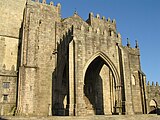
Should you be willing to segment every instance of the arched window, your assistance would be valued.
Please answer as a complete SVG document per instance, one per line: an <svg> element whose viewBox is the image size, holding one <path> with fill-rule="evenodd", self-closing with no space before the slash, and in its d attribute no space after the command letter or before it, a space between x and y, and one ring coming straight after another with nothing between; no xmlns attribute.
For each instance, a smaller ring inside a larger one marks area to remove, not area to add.
<svg viewBox="0 0 160 120"><path fill-rule="evenodd" d="M157 105L156 101L152 99L149 103L149 106L152 107L157 107Z"/></svg>
<svg viewBox="0 0 160 120"><path fill-rule="evenodd" d="M132 85L136 85L136 80L134 75L132 75L131 82L132 80Z"/></svg>

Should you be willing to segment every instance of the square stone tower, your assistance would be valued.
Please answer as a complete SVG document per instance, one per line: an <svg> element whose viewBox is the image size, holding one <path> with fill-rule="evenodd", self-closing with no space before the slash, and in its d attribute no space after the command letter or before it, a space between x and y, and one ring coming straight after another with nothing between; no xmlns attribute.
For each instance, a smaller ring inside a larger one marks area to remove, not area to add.
<svg viewBox="0 0 160 120"><path fill-rule="evenodd" d="M57 3L57 6L53 6L53 2L50 3L50 5L47 5L45 1L42 1L42 3L30 1L28 1L26 5L24 13L23 30L22 38L23 38L21 45L21 56L19 69L18 100L18 105L17 112L15 113L22 115L51 115L52 97L52 81L54 72L56 68L56 67L55 63L56 59L55 55L53 53L55 49L56 51L56 39L58 39L56 35L56 34L60 34L58 32L58 25L61 19L60 14L61 5Z"/></svg>

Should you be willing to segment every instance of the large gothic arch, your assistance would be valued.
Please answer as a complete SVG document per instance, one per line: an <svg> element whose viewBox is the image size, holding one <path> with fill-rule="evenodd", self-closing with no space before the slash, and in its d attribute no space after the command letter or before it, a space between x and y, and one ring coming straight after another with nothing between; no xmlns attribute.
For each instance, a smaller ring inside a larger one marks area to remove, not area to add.
<svg viewBox="0 0 160 120"><path fill-rule="evenodd" d="M86 63L83 70L83 76L84 74L83 79L85 77L85 73L88 67L91 63L92 61L98 57L101 57L109 66L115 76L116 83L119 84L120 83L120 79L117 68L116 67L112 61L110 59L105 53L98 51L100 52L98 52L91 57Z"/></svg>
<svg viewBox="0 0 160 120"><path fill-rule="evenodd" d="M84 99L88 110L90 114L97 114L95 115L102 114L110 114L119 113L121 108L121 102L120 104L121 98L121 93L120 80L117 68L115 66L108 56L101 52L98 52L90 58L86 64L83 71L84 87Z"/></svg>

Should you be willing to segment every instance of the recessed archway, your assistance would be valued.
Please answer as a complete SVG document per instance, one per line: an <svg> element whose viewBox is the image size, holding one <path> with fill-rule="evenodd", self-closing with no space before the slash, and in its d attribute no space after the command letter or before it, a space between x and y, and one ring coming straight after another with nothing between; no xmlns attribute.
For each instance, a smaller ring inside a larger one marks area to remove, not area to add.
<svg viewBox="0 0 160 120"><path fill-rule="evenodd" d="M149 106L149 114L157 114L157 103L153 98L151 101L150 99Z"/></svg>
<svg viewBox="0 0 160 120"><path fill-rule="evenodd" d="M56 82L53 87L56 88L55 93L53 97L54 97L54 101L52 109L53 109L53 115L62 116L68 116L69 114L69 85L68 72L68 68L67 64L62 64L62 66L60 70L62 71L62 74L58 75L59 81L56 81ZM57 86L61 86L61 88L59 87Z"/></svg>
<svg viewBox="0 0 160 120"><path fill-rule="evenodd" d="M149 102L149 106L152 107L157 107L157 102L153 99Z"/></svg>
<svg viewBox="0 0 160 120"><path fill-rule="evenodd" d="M93 57L92 61L89 63L84 75L84 97L87 108L87 110L91 113L96 115L111 114L115 112L116 104L117 101L116 101L116 79L114 78L118 78L118 74L114 66L110 60L104 56L101 56L104 54L97 54L97 56ZM120 80L118 79L117 79L118 82ZM117 74L114 74L115 73Z"/></svg>

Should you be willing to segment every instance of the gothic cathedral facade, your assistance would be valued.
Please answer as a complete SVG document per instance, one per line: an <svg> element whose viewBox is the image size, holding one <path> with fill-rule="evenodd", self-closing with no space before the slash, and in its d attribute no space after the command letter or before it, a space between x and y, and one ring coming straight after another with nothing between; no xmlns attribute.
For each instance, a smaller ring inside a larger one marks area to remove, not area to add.
<svg viewBox="0 0 160 120"><path fill-rule="evenodd" d="M89 13L89 18L85 21L75 12L72 17L65 18L61 18L61 5L57 4L55 7L53 1L48 5L45 0L41 3L37 0L33 1L29 0L13 0L13 3L7 3L3 2L1 7L3 8L2 17L2 21L0 24L0 76L0 115L19 115L30 116L65 115L72 116L89 115L136 114L147 114L149 109L148 95L146 83L146 75L142 72L140 64L140 50L136 41L135 48L131 48L129 41L126 46L122 46L122 41L120 33L117 33L116 25L116 21L109 18L107 19L104 17L100 18L98 14L94 17L93 13ZM9 6L13 10L8 11ZM12 14L7 14L11 12L12 11Z"/></svg>

